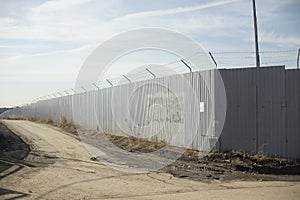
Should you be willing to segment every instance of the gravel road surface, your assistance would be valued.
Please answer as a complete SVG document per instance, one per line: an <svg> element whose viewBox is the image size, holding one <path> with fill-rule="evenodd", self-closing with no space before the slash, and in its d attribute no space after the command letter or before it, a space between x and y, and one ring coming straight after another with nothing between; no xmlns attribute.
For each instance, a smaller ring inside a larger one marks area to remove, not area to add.
<svg viewBox="0 0 300 200"><path fill-rule="evenodd" d="M300 199L300 182L296 181L222 181L216 180L209 182L210 183L177 178L169 174L160 172L138 173L131 173L118 171L107 166L91 160L92 155L90 155L81 142L75 136L65 132L58 128L43 124L19 120L1 120L2 123L29 145L30 151L24 159L19 161L13 160L0 160L10 165L10 168L5 167L0 172L0 199L84 199L232 199Z"/></svg>

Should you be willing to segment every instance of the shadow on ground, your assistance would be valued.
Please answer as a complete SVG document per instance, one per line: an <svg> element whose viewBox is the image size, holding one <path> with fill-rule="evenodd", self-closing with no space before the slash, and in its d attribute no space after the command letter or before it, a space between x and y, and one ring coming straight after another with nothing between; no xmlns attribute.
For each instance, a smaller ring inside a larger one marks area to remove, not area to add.
<svg viewBox="0 0 300 200"><path fill-rule="evenodd" d="M16 199L23 198L27 196L29 196L29 194L24 193L15 191L2 188L0 188L0 198L3 198L1 197L6 196L6 198L4 199L11 200Z"/></svg>
<svg viewBox="0 0 300 200"><path fill-rule="evenodd" d="M28 154L30 150L29 146L19 137L17 136L9 130L6 126L1 123L0 124L0 180L23 169L24 165L25 165L23 160ZM6 189L2 188L0 188L0 199L5 196L6 198L4 199L15 199L22 198L29 195L24 193Z"/></svg>

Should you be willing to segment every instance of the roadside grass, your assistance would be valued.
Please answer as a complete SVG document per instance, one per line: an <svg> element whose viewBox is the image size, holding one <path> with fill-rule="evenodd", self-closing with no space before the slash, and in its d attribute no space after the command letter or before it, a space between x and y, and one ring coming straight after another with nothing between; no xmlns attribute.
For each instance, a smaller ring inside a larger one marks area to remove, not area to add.
<svg viewBox="0 0 300 200"><path fill-rule="evenodd" d="M194 180L213 179L221 179L225 180L238 179L243 179L247 180L253 178L261 178L265 180L277 180L277 177L260 176L254 174L286 175L300 175L300 164L299 160L281 158L278 156L269 156L262 153L254 154L239 151L217 152L211 152L203 156L203 152L197 150L187 149L177 161L161 170L167 172L177 177L186 177ZM117 146L122 149L130 152L147 153L155 151L160 149L167 145L165 142L154 141L150 141L146 139L129 136L123 136L106 133L100 133ZM38 119L27 117L5 118L9 120L24 120L51 125L62 129L67 132L77 135L76 125L72 121L68 121L63 115L58 122L56 122L49 118L43 119ZM280 180L289 179L286 177L279 177ZM295 180L300 180L297 176Z"/></svg>
<svg viewBox="0 0 300 200"><path fill-rule="evenodd" d="M107 139L108 139L114 144L120 148L124 150L126 150L130 152L138 152L147 153L155 151L160 149L167 145L165 144L167 143L160 141L162 142L150 141L146 139L133 137L131 136L122 136L114 135L106 133L105 135Z"/></svg>
<svg viewBox="0 0 300 200"><path fill-rule="evenodd" d="M147 153L155 151L160 149L164 147L166 144L165 142L150 141L146 139L133 137L131 136L122 136L105 133L100 133L102 134L115 145L124 150L131 152L140 152ZM46 124L53 126L58 127L69 133L73 134L78 135L77 129L76 126L73 121L68 121L66 117L62 116L58 122L56 122L49 118L43 119L38 119L30 117L25 117L22 116L18 117L8 117L3 119L12 120L25 120L39 123Z"/></svg>
<svg viewBox="0 0 300 200"><path fill-rule="evenodd" d="M3 119L12 120L25 120L39 123L46 124L58 127L62 129L67 132L78 135L77 134L77 130L75 124L72 122L74 121L69 121L65 118L67 117L62 116L58 122L56 122L49 118L43 119L38 119L30 117L24 117L20 116L22 117L7 117Z"/></svg>

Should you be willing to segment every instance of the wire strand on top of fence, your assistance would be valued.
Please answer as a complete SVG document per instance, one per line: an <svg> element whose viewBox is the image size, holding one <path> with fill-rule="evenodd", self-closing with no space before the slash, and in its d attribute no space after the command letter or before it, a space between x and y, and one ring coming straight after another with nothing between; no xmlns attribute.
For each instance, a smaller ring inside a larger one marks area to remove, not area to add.
<svg viewBox="0 0 300 200"><path fill-rule="evenodd" d="M178 73L182 73L189 72L189 70L184 63L189 63L189 59L198 56L208 56L207 53L200 52L196 52L184 58L179 58L175 60L165 63L161 64L152 64L137 71L131 72L125 75L131 81L129 82L134 82L153 78L154 77L161 77ZM254 67L255 53L254 51L240 50L218 50L210 52L214 58L218 68L235 67ZM122 75L116 77L107 77L103 80L100 80L95 83L88 84L81 86L76 92L74 89L66 90L39 97L29 103L46 100L53 98L57 98L61 96L65 96L74 94L78 92L84 92L90 90L100 89L117 85L122 84L127 84L129 80L125 80L124 76ZM275 64L286 65L290 66L296 63L296 55L299 50L297 49L285 49L283 50L264 50L259 52L261 55L261 64L264 65ZM146 68L154 74L152 76L147 72ZM282 58L287 58L283 60Z"/></svg>

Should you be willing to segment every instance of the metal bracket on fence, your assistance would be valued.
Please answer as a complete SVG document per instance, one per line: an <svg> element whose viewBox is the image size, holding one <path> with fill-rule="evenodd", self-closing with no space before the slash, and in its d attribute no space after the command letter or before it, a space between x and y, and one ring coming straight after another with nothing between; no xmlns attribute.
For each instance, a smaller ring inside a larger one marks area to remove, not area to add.
<svg viewBox="0 0 300 200"><path fill-rule="evenodd" d="M213 56L211 52L209 52L209 54L214 63L217 69L217 63Z"/></svg>
<svg viewBox="0 0 300 200"><path fill-rule="evenodd" d="M68 95L70 94L65 90L64 92Z"/></svg>
<svg viewBox="0 0 300 200"><path fill-rule="evenodd" d="M107 79L106 80L113 88L113 84Z"/></svg>
<svg viewBox="0 0 300 200"><path fill-rule="evenodd" d="M124 78L128 80L129 83L131 83L131 80L125 75L123 75Z"/></svg>
<svg viewBox="0 0 300 200"><path fill-rule="evenodd" d="M71 89L74 93L75 95L76 93L76 92L72 87Z"/></svg>
<svg viewBox="0 0 300 200"><path fill-rule="evenodd" d="M156 75L147 68L145 68L154 78L155 80L156 76Z"/></svg>
<svg viewBox="0 0 300 200"><path fill-rule="evenodd" d="M87 91L82 85L81 87L86 93Z"/></svg>
<svg viewBox="0 0 300 200"><path fill-rule="evenodd" d="M52 98L51 95L49 95L47 96L51 99Z"/></svg>
<svg viewBox="0 0 300 200"><path fill-rule="evenodd" d="M99 90L101 89L94 83L91 84L93 85Z"/></svg>
<svg viewBox="0 0 300 200"><path fill-rule="evenodd" d="M298 49L297 62L297 69L299 69L299 62L300 52L300 48Z"/></svg>
<svg viewBox="0 0 300 200"><path fill-rule="evenodd" d="M56 98L58 97L53 93L52 95Z"/></svg>
<svg viewBox="0 0 300 200"><path fill-rule="evenodd" d="M60 92L57 92L58 95L63 96Z"/></svg>
<svg viewBox="0 0 300 200"><path fill-rule="evenodd" d="M190 73L192 72L192 68L185 62L183 60L180 60L188 69L189 67Z"/></svg>

